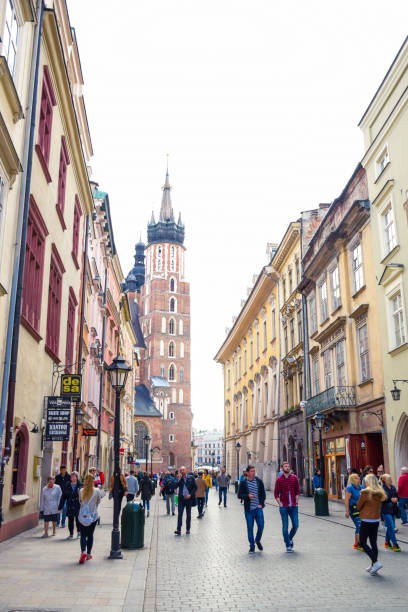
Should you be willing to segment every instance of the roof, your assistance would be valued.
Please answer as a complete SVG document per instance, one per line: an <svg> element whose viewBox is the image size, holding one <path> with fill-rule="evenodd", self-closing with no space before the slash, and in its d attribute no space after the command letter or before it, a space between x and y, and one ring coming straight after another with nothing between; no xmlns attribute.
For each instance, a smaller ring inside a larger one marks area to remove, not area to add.
<svg viewBox="0 0 408 612"><path fill-rule="evenodd" d="M151 380L152 387L165 387L169 388L170 386L169 382L168 381L165 377L157 376L153 376L152 375Z"/></svg>
<svg viewBox="0 0 408 612"><path fill-rule="evenodd" d="M134 414L135 416L154 417L162 417L161 413L155 406L148 389L144 384L142 384L135 387L135 393Z"/></svg>
<svg viewBox="0 0 408 612"><path fill-rule="evenodd" d="M136 346L139 348L147 348L145 343L143 334L140 323L138 312L138 303L132 300L129 300L130 311L131 317L132 326L136 337Z"/></svg>

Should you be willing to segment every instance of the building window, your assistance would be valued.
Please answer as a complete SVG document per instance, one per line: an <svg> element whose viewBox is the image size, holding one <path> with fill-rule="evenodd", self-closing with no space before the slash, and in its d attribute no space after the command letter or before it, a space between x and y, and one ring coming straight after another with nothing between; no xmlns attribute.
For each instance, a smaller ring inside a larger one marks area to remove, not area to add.
<svg viewBox="0 0 408 612"><path fill-rule="evenodd" d="M302 313L300 309L297 314L298 330L298 341L299 343L302 342L303 338L302 318Z"/></svg>
<svg viewBox="0 0 408 612"><path fill-rule="evenodd" d="M284 278L282 281L283 296L283 300L285 303L286 299L286 281Z"/></svg>
<svg viewBox="0 0 408 612"><path fill-rule="evenodd" d="M244 351L244 373L246 373L247 369L247 350L245 346Z"/></svg>
<svg viewBox="0 0 408 612"><path fill-rule="evenodd" d="M162 317L161 326L161 332L165 334L166 332L166 318L164 317Z"/></svg>
<svg viewBox="0 0 408 612"><path fill-rule="evenodd" d="M67 371L71 372L74 364L74 360L73 356L74 352L75 324L75 319L76 307L78 303L73 289L72 287L69 288L68 309L67 327L66 346L65 363Z"/></svg>
<svg viewBox="0 0 408 612"><path fill-rule="evenodd" d="M345 353L344 349L345 343L344 341L339 341L335 346L336 363L337 379L337 386L346 386L346 380L345 357Z"/></svg>
<svg viewBox="0 0 408 612"><path fill-rule="evenodd" d="M376 162L377 177L381 174L389 162L389 157L388 148L386 147L387 148L383 149L381 153Z"/></svg>
<svg viewBox="0 0 408 612"><path fill-rule="evenodd" d="M328 389L332 387L333 386L332 371L332 361L331 350L326 350L323 354L323 362L324 376L325 388Z"/></svg>
<svg viewBox="0 0 408 612"><path fill-rule="evenodd" d="M64 230L66 227L63 218L65 203L66 182L67 168L70 162L69 161L68 152L65 139L63 135L61 139L60 160L59 165L58 190L57 193L57 211L59 214L62 225Z"/></svg>
<svg viewBox="0 0 408 612"><path fill-rule="evenodd" d="M177 392L176 388L173 388L172 391L172 402L174 405L177 401Z"/></svg>
<svg viewBox="0 0 408 612"><path fill-rule="evenodd" d="M171 357L175 357L175 343L172 341L171 341L168 346L168 356Z"/></svg>
<svg viewBox="0 0 408 612"><path fill-rule="evenodd" d="M290 321L290 330L291 344L291 348L293 349L295 345L295 332L294 323L294 319L293 317Z"/></svg>
<svg viewBox="0 0 408 612"><path fill-rule="evenodd" d="M256 335L256 358L258 359L260 355L260 350L259 335L259 331L257 328Z"/></svg>
<svg viewBox="0 0 408 612"><path fill-rule="evenodd" d="M176 301L174 297L170 298L169 307L170 312L176 312Z"/></svg>
<svg viewBox="0 0 408 612"><path fill-rule="evenodd" d="M180 382L184 382L184 366L180 366Z"/></svg>
<svg viewBox="0 0 408 612"><path fill-rule="evenodd" d="M254 366L253 365L253 341L251 338L250 345L250 367Z"/></svg>
<svg viewBox="0 0 408 612"><path fill-rule="evenodd" d="M227 389L231 388L230 387L230 370L228 367L227 374Z"/></svg>
<svg viewBox="0 0 408 612"><path fill-rule="evenodd" d="M313 392L315 396L316 395L320 393L320 386L319 365L319 359L317 355L313 357L312 364L313 388Z"/></svg>
<svg viewBox="0 0 408 612"><path fill-rule="evenodd" d="M54 358L58 358L59 347L60 325L61 304L62 284L62 277L65 270L62 261L54 244L53 243L52 248L50 267L48 298L47 326L46 333L46 347L51 353Z"/></svg>
<svg viewBox="0 0 408 612"><path fill-rule="evenodd" d="M359 353L360 371L361 381L363 382L370 379L371 375L370 370L370 364L369 351L368 340L367 325L366 323L357 328L358 346Z"/></svg>
<svg viewBox="0 0 408 612"><path fill-rule="evenodd" d="M165 374L165 369L164 364L161 364L160 367L160 376L164 378Z"/></svg>
<svg viewBox="0 0 408 612"><path fill-rule="evenodd" d="M288 343L288 330L287 326L288 325L284 326L284 339L285 351L285 355L289 352Z"/></svg>
<svg viewBox="0 0 408 612"><path fill-rule="evenodd" d="M175 377L175 368L174 364L171 364L169 367L169 381L174 382L175 382L176 378Z"/></svg>
<svg viewBox="0 0 408 612"><path fill-rule="evenodd" d="M310 330L311 334L314 334L317 330L317 319L316 300L314 292L310 297L308 301L309 303L309 308L310 324L311 328Z"/></svg>
<svg viewBox="0 0 408 612"><path fill-rule="evenodd" d="M289 270L289 275L288 273L289 279L289 297L292 294L293 290L293 277L292 270Z"/></svg>
<svg viewBox="0 0 408 612"><path fill-rule="evenodd" d="M175 248L176 247L172 246L170 248L170 271L174 271L175 269ZM171 290L174 291L174 289Z"/></svg>
<svg viewBox="0 0 408 612"><path fill-rule="evenodd" d="M146 452L145 445L145 441L144 439L149 433L148 429L146 425L143 421L137 421L135 424L135 446L136 456L139 460L144 458Z"/></svg>
<svg viewBox="0 0 408 612"><path fill-rule="evenodd" d="M397 347L405 343L406 339L405 329L404 314L401 292L400 291L391 298L391 303L392 325L393 333L394 347Z"/></svg>
<svg viewBox="0 0 408 612"><path fill-rule="evenodd" d="M180 344L180 358L183 359L184 357L184 344L182 341Z"/></svg>
<svg viewBox="0 0 408 612"><path fill-rule="evenodd" d="M175 323L174 319L170 319L169 324L169 334L171 335L175 335Z"/></svg>
<svg viewBox="0 0 408 612"><path fill-rule="evenodd" d="M172 443L174 442L174 434L169 434L169 442Z"/></svg>
<svg viewBox="0 0 408 612"><path fill-rule="evenodd" d="M37 333L40 329L41 306L44 264L45 241L48 231L38 208L32 196L30 196L30 205L27 230L22 301L22 316Z"/></svg>
<svg viewBox="0 0 408 612"><path fill-rule="evenodd" d="M363 272L363 266L361 245L359 242L352 250L352 264L353 286L353 293L355 293L361 289L364 285Z"/></svg>
<svg viewBox="0 0 408 612"><path fill-rule="evenodd" d="M275 309L272 309L271 314L271 340L274 340L276 337L276 313Z"/></svg>
<svg viewBox="0 0 408 612"><path fill-rule="evenodd" d="M175 414L172 410L169 414L169 418L170 420L174 420L175 418Z"/></svg>
<svg viewBox="0 0 408 612"><path fill-rule="evenodd" d="M298 259L297 259L295 263L296 271L296 281L297 285L299 285L300 279L300 263Z"/></svg>
<svg viewBox="0 0 408 612"><path fill-rule="evenodd" d="M157 255L156 270L160 272L161 270L162 272L163 258L163 251L162 246L158 246L157 249Z"/></svg>
<svg viewBox="0 0 408 612"><path fill-rule="evenodd" d="M56 104L56 99L53 90L50 73L48 67L44 66L40 111L38 135L38 141L36 149L38 155L43 169L46 174L47 181L51 183L51 178L48 169L48 165L50 156L52 123L53 113L53 108Z"/></svg>
<svg viewBox="0 0 408 612"><path fill-rule="evenodd" d="M265 319L263 322L263 349L266 350L267 348L267 323Z"/></svg>
<svg viewBox="0 0 408 612"><path fill-rule="evenodd" d="M242 374L241 367L241 354L238 359L238 379L240 379Z"/></svg>
<svg viewBox="0 0 408 612"><path fill-rule="evenodd" d="M162 340L160 340L160 356L164 356L164 341Z"/></svg>
<svg viewBox="0 0 408 612"><path fill-rule="evenodd" d="M183 404L183 389L180 389L179 392L179 404Z"/></svg>
<svg viewBox="0 0 408 612"><path fill-rule="evenodd" d="M77 194L75 197L74 211L73 228L73 239L72 256L77 269L79 269L78 260L79 239L80 231L80 218L82 214L81 208Z"/></svg>
<svg viewBox="0 0 408 612"><path fill-rule="evenodd" d="M264 413L267 414L268 400L268 382L265 382L264 385Z"/></svg>
<svg viewBox="0 0 408 612"><path fill-rule="evenodd" d="M171 292L175 292L175 280L176 279L172 278L170 280L170 290Z"/></svg>
<svg viewBox="0 0 408 612"><path fill-rule="evenodd" d="M340 291L339 272L338 265L330 272L331 284L331 289L332 305L333 311L340 307L341 303Z"/></svg>
<svg viewBox="0 0 408 612"><path fill-rule="evenodd" d="M385 256L389 253L395 248L396 244L396 236L394 218L393 212L391 204L390 204L383 213L382 217L384 236L384 242Z"/></svg>
<svg viewBox="0 0 408 612"><path fill-rule="evenodd" d="M328 310L327 287L327 282L325 278L322 283L319 287L320 303L320 309L321 323L325 322L327 320L328 316Z"/></svg>
<svg viewBox="0 0 408 612"><path fill-rule="evenodd" d="M15 72L17 48L19 33L19 27L16 16L14 5L12 0L6 0L6 6L5 25L3 35L2 54L6 59L12 77L14 77Z"/></svg>
<svg viewBox="0 0 408 612"><path fill-rule="evenodd" d="M181 318L179 321L179 335L182 336L183 334L183 321Z"/></svg>
<svg viewBox="0 0 408 612"><path fill-rule="evenodd" d="M18 495L25 494L26 488L29 442L29 436L28 429L25 423L22 424L17 431L15 436L12 469L12 495Z"/></svg>

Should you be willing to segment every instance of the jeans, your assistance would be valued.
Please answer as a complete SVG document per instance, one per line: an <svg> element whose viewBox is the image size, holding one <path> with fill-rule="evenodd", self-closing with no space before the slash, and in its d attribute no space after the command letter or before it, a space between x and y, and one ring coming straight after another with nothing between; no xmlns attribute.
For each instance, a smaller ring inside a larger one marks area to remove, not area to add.
<svg viewBox="0 0 408 612"><path fill-rule="evenodd" d="M208 503L208 498L209 492L209 488L207 487L205 491L205 502L207 506Z"/></svg>
<svg viewBox="0 0 408 612"><path fill-rule="evenodd" d="M201 516L203 515L203 511L205 502L205 497L197 497L197 501L198 515Z"/></svg>
<svg viewBox="0 0 408 612"><path fill-rule="evenodd" d="M401 519L403 523L407 522L408 520L407 513L405 508L405 504L408 504L408 498L404 497L400 497L398 503L401 513Z"/></svg>
<svg viewBox="0 0 408 612"><path fill-rule="evenodd" d="M186 509L186 530L189 531L191 526L191 499L184 500L180 495L178 501L178 512L177 531L181 531L184 509Z"/></svg>
<svg viewBox="0 0 408 612"><path fill-rule="evenodd" d="M395 515L389 514L383 514L384 523L386 527L386 532L385 541L389 543L392 543L393 546L398 546L396 537L395 532Z"/></svg>
<svg viewBox="0 0 408 612"><path fill-rule="evenodd" d="M291 542L299 527L298 510L298 506L293 506L289 507L279 507L282 521L282 529L283 537L286 547L290 547ZM289 516L292 523L292 527L290 533L288 533Z"/></svg>
<svg viewBox="0 0 408 612"><path fill-rule="evenodd" d="M78 517L73 515L68 515L68 527L70 535L73 536L74 532L74 520L75 520L77 531L77 533L80 533L80 524L78 520Z"/></svg>
<svg viewBox="0 0 408 612"><path fill-rule="evenodd" d="M350 512L350 516L355 526L355 533L357 536L360 532L361 520L359 516L352 516Z"/></svg>
<svg viewBox="0 0 408 612"><path fill-rule="evenodd" d="M171 503L171 510L174 515L175 511L175 494L173 493L171 494L166 494L166 503L167 513L170 513L170 501Z"/></svg>
<svg viewBox="0 0 408 612"><path fill-rule="evenodd" d="M221 505L222 501L222 495L224 498L224 507L226 507L227 491L227 487L219 487L219 505Z"/></svg>
<svg viewBox="0 0 408 612"><path fill-rule="evenodd" d="M365 552L369 557L374 565L378 558L377 538L377 534L379 525L379 522L372 523L368 522L362 520L360 530L360 544ZM368 538L370 542L370 546L366 543Z"/></svg>
<svg viewBox="0 0 408 612"><path fill-rule="evenodd" d="M62 509L62 522L61 519L61 513L59 512L58 511L57 526L61 525L60 524L60 520L63 528L65 526L66 518L67 502L65 502L63 507Z"/></svg>
<svg viewBox="0 0 408 612"><path fill-rule="evenodd" d="M264 516L262 508L255 508L245 513L245 517L247 525L248 539L251 548L255 548L255 542L260 542L262 537L264 526ZM257 525L257 531L255 541L253 532L254 530L254 521Z"/></svg>
<svg viewBox="0 0 408 612"><path fill-rule="evenodd" d="M91 554L93 543L93 538L94 532L97 522L96 521L87 526L83 526L85 525L80 524L80 532L81 536L80 540L81 552L83 553L86 551L88 555Z"/></svg>
<svg viewBox="0 0 408 612"><path fill-rule="evenodd" d="M143 506L143 508L146 508L149 513L150 509L150 500L145 499L147 500L142 500Z"/></svg>

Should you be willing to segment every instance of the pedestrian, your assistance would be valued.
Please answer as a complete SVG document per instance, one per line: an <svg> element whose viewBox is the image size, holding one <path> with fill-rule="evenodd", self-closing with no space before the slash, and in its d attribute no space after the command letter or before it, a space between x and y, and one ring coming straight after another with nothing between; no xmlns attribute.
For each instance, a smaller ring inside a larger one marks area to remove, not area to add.
<svg viewBox="0 0 408 612"><path fill-rule="evenodd" d="M388 498L382 502L381 513L386 529L384 548L391 549L395 552L401 552L401 548L399 547L395 533L395 521L398 511L398 500L397 491L392 482L392 477L388 474L383 474L381 478L381 484Z"/></svg>
<svg viewBox="0 0 408 612"><path fill-rule="evenodd" d="M376 473L378 482L382 487L383 482L382 478L384 474L384 468L382 464L378 466Z"/></svg>
<svg viewBox="0 0 408 612"><path fill-rule="evenodd" d="M362 487L365 488L366 488L366 476L369 475L374 474L374 470L372 466L368 465L363 471Z"/></svg>
<svg viewBox="0 0 408 612"><path fill-rule="evenodd" d="M167 514L170 514L170 506L173 517L175 514L175 493L177 486L178 482L176 478L168 471L163 481L163 494L166 500L166 506Z"/></svg>
<svg viewBox="0 0 408 612"><path fill-rule="evenodd" d="M94 479L94 486L98 488L102 487L104 483L104 473L96 468L96 467L93 466L89 468L89 474L93 475Z"/></svg>
<svg viewBox="0 0 408 612"><path fill-rule="evenodd" d="M61 488L62 495L65 491L65 488L69 485L70 481L70 475L67 471L66 465L60 465L60 472L56 475L55 480L55 484ZM66 518L66 502L62 509L62 520L61 515L58 511L57 526L59 527L61 522L61 528L65 528Z"/></svg>
<svg viewBox="0 0 408 612"><path fill-rule="evenodd" d="M360 496L360 492L362 488L358 474L354 473L349 475L348 486L346 487L345 498L345 514L346 518L351 518L355 526L355 540L353 548L357 550L363 550L360 544L360 540L359 536L361 523L359 511L357 509L357 503Z"/></svg>
<svg viewBox="0 0 408 612"><path fill-rule="evenodd" d="M126 477L127 485L127 501L129 502L133 500L137 494L139 490L139 484L137 479L134 474L134 470L132 468L130 471L130 475Z"/></svg>
<svg viewBox="0 0 408 612"><path fill-rule="evenodd" d="M217 470L214 474L213 472L212 478L213 482L213 486L215 487L216 491L218 491L218 484L217 480L219 472Z"/></svg>
<svg viewBox="0 0 408 612"><path fill-rule="evenodd" d="M224 507L226 507L227 493L230 477L226 474L226 470L224 466L221 470L221 472L217 477L217 482L219 489L219 504L217 505L221 506L222 501L222 497L224 502Z"/></svg>
<svg viewBox="0 0 408 612"><path fill-rule="evenodd" d="M205 469L202 477L206 480L207 486L205 490L205 505L208 506L208 501L209 491L212 487L212 478L210 474L209 473L208 469Z"/></svg>
<svg viewBox="0 0 408 612"><path fill-rule="evenodd" d="M199 476L196 480L196 494L198 514L197 518L201 519L204 515L204 508L205 504L206 492L208 489L207 482L200 471Z"/></svg>
<svg viewBox="0 0 408 612"><path fill-rule="evenodd" d="M315 490L319 488L321 488L321 473L320 469L316 469L312 481L313 490Z"/></svg>
<svg viewBox="0 0 408 612"><path fill-rule="evenodd" d="M147 517L149 517L150 507L150 500L153 494L153 485L152 481L147 472L144 472L143 476L140 481L139 486L139 490L138 495L141 494L142 504L143 502L143 508L147 510Z"/></svg>
<svg viewBox="0 0 408 612"><path fill-rule="evenodd" d="M299 527L298 508L298 502L300 494L300 488L297 476L291 473L290 463L284 461L281 466L282 471L282 475L277 478L275 485L274 495L279 507L282 523L282 531L287 553L293 553L293 539ZM291 519L292 527L289 534L288 531L289 518Z"/></svg>
<svg viewBox="0 0 408 612"><path fill-rule="evenodd" d="M55 536L57 524L59 503L62 495L61 487L55 483L55 479L52 475L47 478L47 485L43 488L42 493L40 506L40 510L43 514L44 522L44 531L43 538L48 538L48 531L49 523L52 522L53 527L53 531L52 535Z"/></svg>
<svg viewBox="0 0 408 612"><path fill-rule="evenodd" d="M360 529L360 543L364 550L371 560L371 565L366 570L372 575L376 574L382 566L378 559L377 536L381 513L381 503L387 499L387 495L379 484L375 473L368 473L365 478L366 487L361 490L360 497L357 503L357 508L360 513L361 524ZM370 547L367 543L368 538L370 542Z"/></svg>
<svg viewBox="0 0 408 612"><path fill-rule="evenodd" d="M187 475L186 466L181 466L177 484L178 492L178 516L177 527L175 534L179 536L181 535L181 531L184 508L186 511L186 535L190 535L191 519L191 508L196 505L195 493L197 488L196 479L191 475Z"/></svg>
<svg viewBox="0 0 408 612"><path fill-rule="evenodd" d="M245 470L243 470L243 472L240 477L239 480L239 484L244 480L246 479L247 475L247 471ZM241 497L240 502L242 504L244 500Z"/></svg>
<svg viewBox="0 0 408 612"><path fill-rule="evenodd" d="M263 548L261 541L264 527L264 518L263 509L265 505L266 494L263 482L260 478L255 475L255 467L252 465L248 465L245 472L247 474L240 480L238 492L238 498L244 501L244 510L247 527L248 538L249 542L249 554L255 553L255 544L261 552ZM257 526L257 532L254 540L254 525L255 521Z"/></svg>
<svg viewBox="0 0 408 612"><path fill-rule="evenodd" d="M74 523L75 521L77 532L77 537L80 537L80 527L78 519L78 516L80 508L80 500L79 496L82 484L79 480L79 472L73 471L70 476L70 482L67 486L60 500L59 509L66 503L66 511L68 519L68 523L69 535L67 539L73 539L74 531Z"/></svg>
<svg viewBox="0 0 408 612"><path fill-rule="evenodd" d="M127 482L125 477L120 468L119 471L119 477L120 475L119 484L119 508L121 508L122 501L124 496L127 496L128 491L127 490ZM109 499L113 498L114 494L114 485L115 477L113 473L110 480Z"/></svg>
<svg viewBox="0 0 408 612"><path fill-rule="evenodd" d="M88 474L85 478L84 485L80 493L80 508L78 516L78 520L80 528L80 539L81 555L78 563L82 564L87 560L92 559L92 551L94 534L95 528L99 518L98 509L99 503L106 492L101 488L94 487L94 475Z"/></svg>
<svg viewBox="0 0 408 612"><path fill-rule="evenodd" d="M408 524L408 520L405 505L408 504L408 467L402 467L400 471L400 476L398 480L397 490L398 494L398 506L400 510L402 525Z"/></svg>

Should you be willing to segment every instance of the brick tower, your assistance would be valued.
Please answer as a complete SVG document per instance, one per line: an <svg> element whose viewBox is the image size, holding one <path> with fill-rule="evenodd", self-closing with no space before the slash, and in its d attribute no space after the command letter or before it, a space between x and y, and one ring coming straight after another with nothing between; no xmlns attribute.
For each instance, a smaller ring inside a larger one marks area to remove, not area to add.
<svg viewBox="0 0 408 612"><path fill-rule="evenodd" d="M153 461L155 471L160 471L184 465L191 469L191 428L192 424L190 370L190 285L185 279L185 258L184 235L185 229L180 215L176 224L170 194L171 189L167 169L159 218L157 223L153 212L147 228L148 242L144 252L145 262L145 271L144 280L140 275L134 286L129 286L129 281L136 280L137 264L143 261L142 244L136 245L135 268L126 279L129 291L136 290L139 316L146 346L141 371L140 383L149 389L156 408L162 414L160 449L161 465ZM135 418L144 419L152 435L154 430L149 421L149 417L138 413L136 388ZM151 444L153 449L156 436L154 435ZM158 459L159 451L152 456Z"/></svg>

